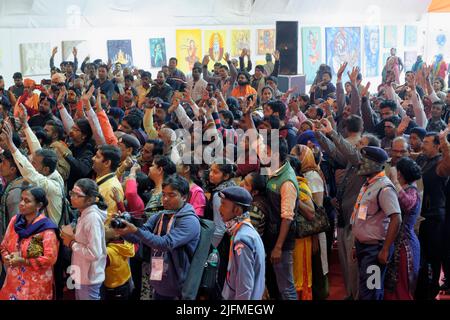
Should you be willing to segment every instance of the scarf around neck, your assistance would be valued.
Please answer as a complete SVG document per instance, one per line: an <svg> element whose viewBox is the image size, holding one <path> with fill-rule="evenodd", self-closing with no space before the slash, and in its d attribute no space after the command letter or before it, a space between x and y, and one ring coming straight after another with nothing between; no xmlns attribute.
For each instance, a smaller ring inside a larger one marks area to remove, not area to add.
<svg viewBox="0 0 450 320"><path fill-rule="evenodd" d="M47 230L55 230L55 233L58 229L55 223L52 222L49 218L45 217L42 219L37 219L40 217L40 213L31 224L27 226L27 222L24 215L18 214L14 226L15 231L18 235L20 240L28 238L36 234L43 232Z"/></svg>

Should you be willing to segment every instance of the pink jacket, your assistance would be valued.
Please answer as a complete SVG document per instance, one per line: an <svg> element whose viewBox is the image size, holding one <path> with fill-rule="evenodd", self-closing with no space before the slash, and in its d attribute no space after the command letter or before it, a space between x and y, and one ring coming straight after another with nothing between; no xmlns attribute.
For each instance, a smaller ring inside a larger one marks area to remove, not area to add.
<svg viewBox="0 0 450 320"><path fill-rule="evenodd" d="M198 186L199 185L193 184L190 189L190 194L188 202L190 204L193 206L196 213L199 217L203 217L206 205L206 198L203 189Z"/></svg>

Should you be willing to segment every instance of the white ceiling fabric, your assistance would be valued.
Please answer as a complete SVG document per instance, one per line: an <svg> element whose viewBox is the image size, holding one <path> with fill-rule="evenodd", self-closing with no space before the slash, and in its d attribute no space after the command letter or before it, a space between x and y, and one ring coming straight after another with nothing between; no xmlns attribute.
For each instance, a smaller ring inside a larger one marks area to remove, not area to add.
<svg viewBox="0 0 450 320"><path fill-rule="evenodd" d="M325 23L331 19L335 21L340 20L344 24L349 21L367 24L400 23L404 21L418 21L426 11L431 0L340 0L336 1L322 0L168 0L14 0L0 0L0 28L76 28L122 26L126 27L220 25L267 24L272 24L277 20L297 20L302 24L318 24L321 20Z"/></svg>

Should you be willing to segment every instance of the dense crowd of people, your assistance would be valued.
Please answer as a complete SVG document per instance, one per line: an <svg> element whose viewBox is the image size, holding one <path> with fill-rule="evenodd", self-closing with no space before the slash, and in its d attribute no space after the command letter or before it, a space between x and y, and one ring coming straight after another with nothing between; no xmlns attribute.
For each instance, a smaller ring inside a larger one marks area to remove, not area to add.
<svg viewBox="0 0 450 320"><path fill-rule="evenodd" d="M358 67L341 66L334 82L330 66L321 65L309 94L295 94L297 87L282 93L278 87L280 52L266 55L267 64L253 67L248 49L236 60L225 54L223 63L214 63L214 70L208 70L209 56L196 63L188 76L178 69L175 57L154 76L150 72L85 58L78 71L78 60L62 62L59 68L54 66L55 48L50 59L51 77L38 83L15 72L10 89L0 77L1 135L0 175L1 179L0 230L2 265L0 299L25 300L75 299L80 300L171 300L190 299L213 300L326 300L329 296L330 254L336 245L346 293L342 300L434 300L441 291L450 291L450 225L449 204L450 147L449 138L450 92L434 67L416 63L400 83L403 64L393 48L382 74L383 83L375 89L365 82Z"/></svg>

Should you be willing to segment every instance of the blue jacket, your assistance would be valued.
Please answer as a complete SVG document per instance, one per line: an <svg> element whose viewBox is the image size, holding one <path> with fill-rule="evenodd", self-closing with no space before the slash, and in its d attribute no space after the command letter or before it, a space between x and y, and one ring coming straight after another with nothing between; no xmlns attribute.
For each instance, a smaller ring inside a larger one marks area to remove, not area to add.
<svg viewBox="0 0 450 320"><path fill-rule="evenodd" d="M191 260L199 243L200 235L200 223L193 207L189 204L185 204L175 215L172 227L168 233L161 236L156 235L156 228L164 212L154 215L134 234L125 236L124 239L135 244L141 242L152 249L152 256L155 251L164 252L164 269L163 276L161 281L151 281L152 286L158 294L163 296L180 298L183 285L186 279L190 266Z"/></svg>
<svg viewBox="0 0 450 320"><path fill-rule="evenodd" d="M223 288L222 295L225 300L261 300L265 289L265 249L261 238L253 226L247 224L243 224L234 237L232 256L228 263L229 276L226 280Z"/></svg>

